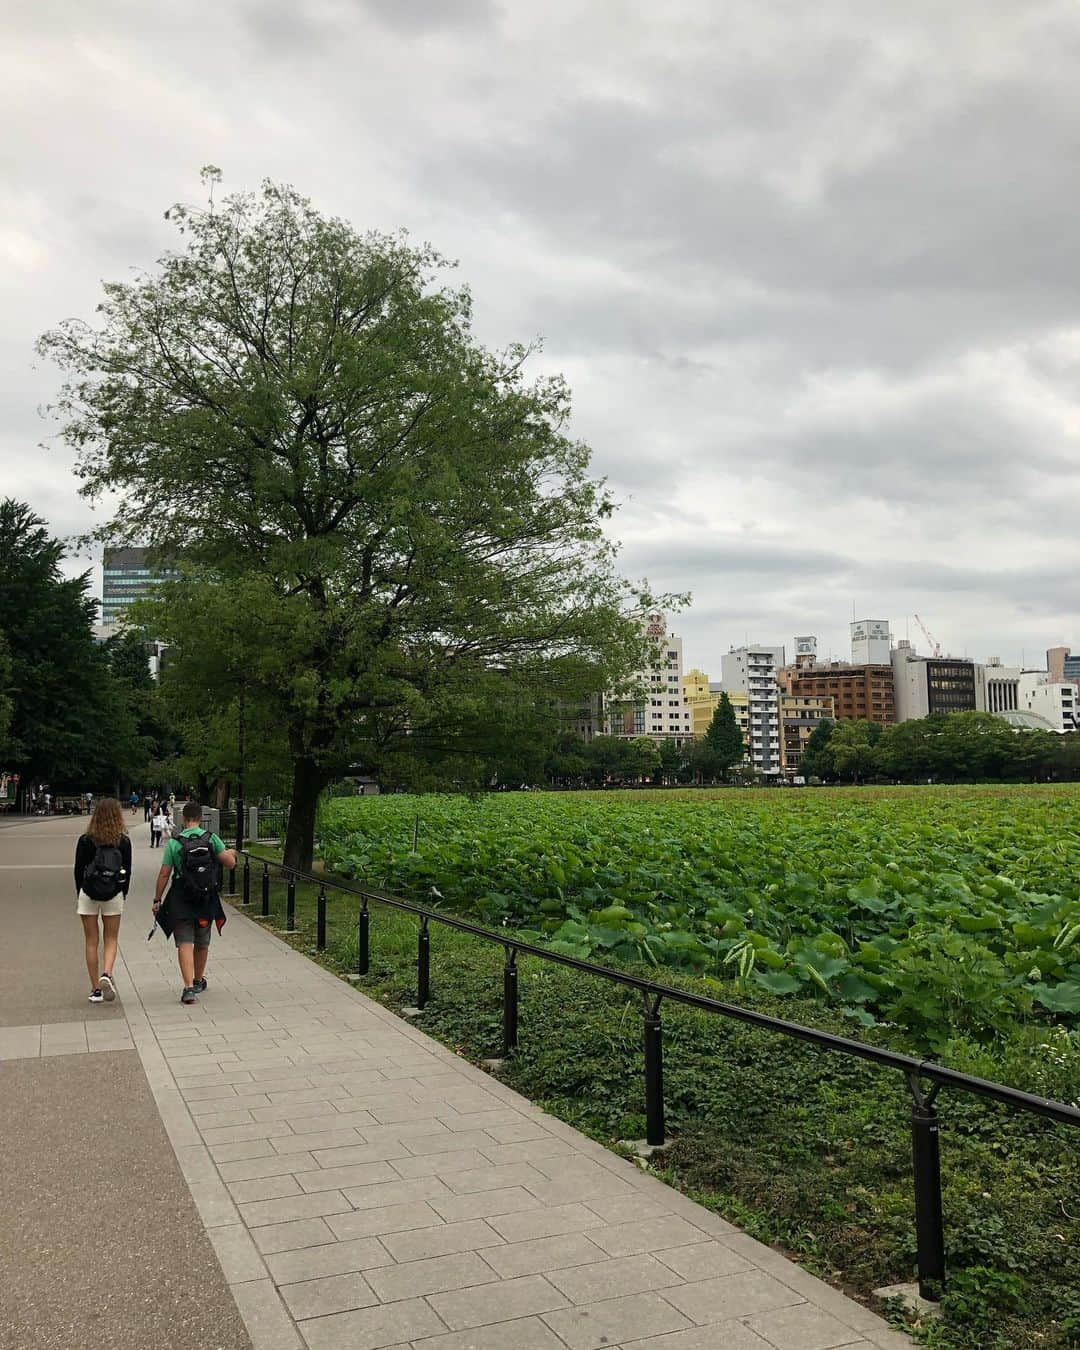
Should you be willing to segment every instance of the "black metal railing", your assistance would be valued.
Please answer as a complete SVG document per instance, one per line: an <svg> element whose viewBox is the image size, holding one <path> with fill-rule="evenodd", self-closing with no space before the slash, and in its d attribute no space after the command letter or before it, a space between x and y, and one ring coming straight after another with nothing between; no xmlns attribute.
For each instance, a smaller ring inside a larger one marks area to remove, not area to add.
<svg viewBox="0 0 1080 1350"><path fill-rule="evenodd" d="M368 975L370 960L370 904L375 903L419 917L417 956L417 1007L422 1010L430 999L430 924L436 923L504 947L503 990L503 1053L510 1056L518 1045L518 957L531 956L641 992L643 1003L643 1046L646 1143L657 1148L666 1140L663 1086L663 1029L660 1008L665 1000L809 1043L824 1051L848 1055L904 1074L911 1098L911 1130L919 1294L928 1300L939 1301L945 1282L944 1231L940 1166L940 1123L935 1102L942 1087L957 1089L1068 1125L1080 1126L1080 1108L970 1075L930 1061L867 1044L560 953L370 888L346 885L243 851L243 904L250 904L252 865L261 867L261 917L269 917L271 869L282 875L287 883L287 931L296 931L295 906L297 881L317 886L316 947L325 950L327 889L357 898L358 976Z"/></svg>

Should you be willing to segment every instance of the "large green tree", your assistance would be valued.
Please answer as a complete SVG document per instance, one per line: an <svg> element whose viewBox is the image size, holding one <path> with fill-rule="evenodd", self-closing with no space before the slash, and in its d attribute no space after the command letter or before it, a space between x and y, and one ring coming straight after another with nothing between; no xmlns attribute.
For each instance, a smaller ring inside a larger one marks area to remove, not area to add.
<svg viewBox="0 0 1080 1350"><path fill-rule="evenodd" d="M725 690L721 695L711 720L698 749L696 762L703 777L713 781L725 778L733 767L745 758L746 746L729 697Z"/></svg>
<svg viewBox="0 0 1080 1350"><path fill-rule="evenodd" d="M40 342L69 376L56 407L89 497L120 492L123 506L101 531L120 541L154 542L160 554L226 586L262 646L249 676L278 708L292 759L291 814L284 856L291 866L310 865L318 792L345 767L380 715L421 724L451 670L463 663L545 678L546 668L572 654L601 689L644 664L643 638L628 609L655 603L621 582L604 524L613 507L603 484L589 474L589 451L566 434L570 398L561 378L526 381L523 347L492 354L473 338L469 292L438 284L447 263L434 251L322 216L291 188L269 185L202 210L174 209L185 245L133 282L107 284L95 323L67 322Z"/></svg>
<svg viewBox="0 0 1080 1350"><path fill-rule="evenodd" d="M0 502L0 647L7 655L7 677L3 701L8 705L6 734L3 744L4 769L18 771L24 792L39 782L66 790L115 789L137 772L144 753L130 705L114 677L103 649L94 642L95 600L88 594L89 576L64 577L61 567L64 544L50 535L44 521L26 504L7 498Z"/></svg>

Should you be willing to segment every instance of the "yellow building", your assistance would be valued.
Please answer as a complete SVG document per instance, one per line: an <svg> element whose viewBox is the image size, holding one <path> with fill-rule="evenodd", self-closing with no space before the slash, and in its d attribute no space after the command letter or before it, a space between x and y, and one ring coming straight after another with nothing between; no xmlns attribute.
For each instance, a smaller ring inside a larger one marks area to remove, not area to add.
<svg viewBox="0 0 1080 1350"><path fill-rule="evenodd" d="M685 673L682 681L685 702L691 712L693 735L696 740L703 737L709 726L720 700L720 687L711 685L707 673L695 668ZM749 719L748 694L730 691L728 696L745 743L748 743Z"/></svg>

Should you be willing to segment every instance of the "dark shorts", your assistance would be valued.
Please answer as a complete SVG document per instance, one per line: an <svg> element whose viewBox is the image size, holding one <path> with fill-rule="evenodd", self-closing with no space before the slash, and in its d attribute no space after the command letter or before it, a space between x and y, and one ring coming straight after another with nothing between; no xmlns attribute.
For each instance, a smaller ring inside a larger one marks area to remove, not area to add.
<svg viewBox="0 0 1080 1350"><path fill-rule="evenodd" d="M192 918L176 920L172 934L176 945L193 944L197 947L204 948L210 945L213 926L213 920L200 920Z"/></svg>

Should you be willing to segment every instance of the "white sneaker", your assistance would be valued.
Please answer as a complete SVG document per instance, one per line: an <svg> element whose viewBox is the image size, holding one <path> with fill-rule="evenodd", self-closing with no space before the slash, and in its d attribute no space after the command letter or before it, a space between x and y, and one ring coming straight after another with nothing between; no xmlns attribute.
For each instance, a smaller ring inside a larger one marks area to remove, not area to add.
<svg viewBox="0 0 1080 1350"><path fill-rule="evenodd" d="M100 1003L104 1001L104 996L101 988L96 988L90 992L88 1001L91 1003Z"/></svg>
<svg viewBox="0 0 1080 1350"><path fill-rule="evenodd" d="M101 992L105 1001L111 1002L115 1000L116 996L116 989L112 978L110 974L104 973L100 976L101 982Z"/></svg>

